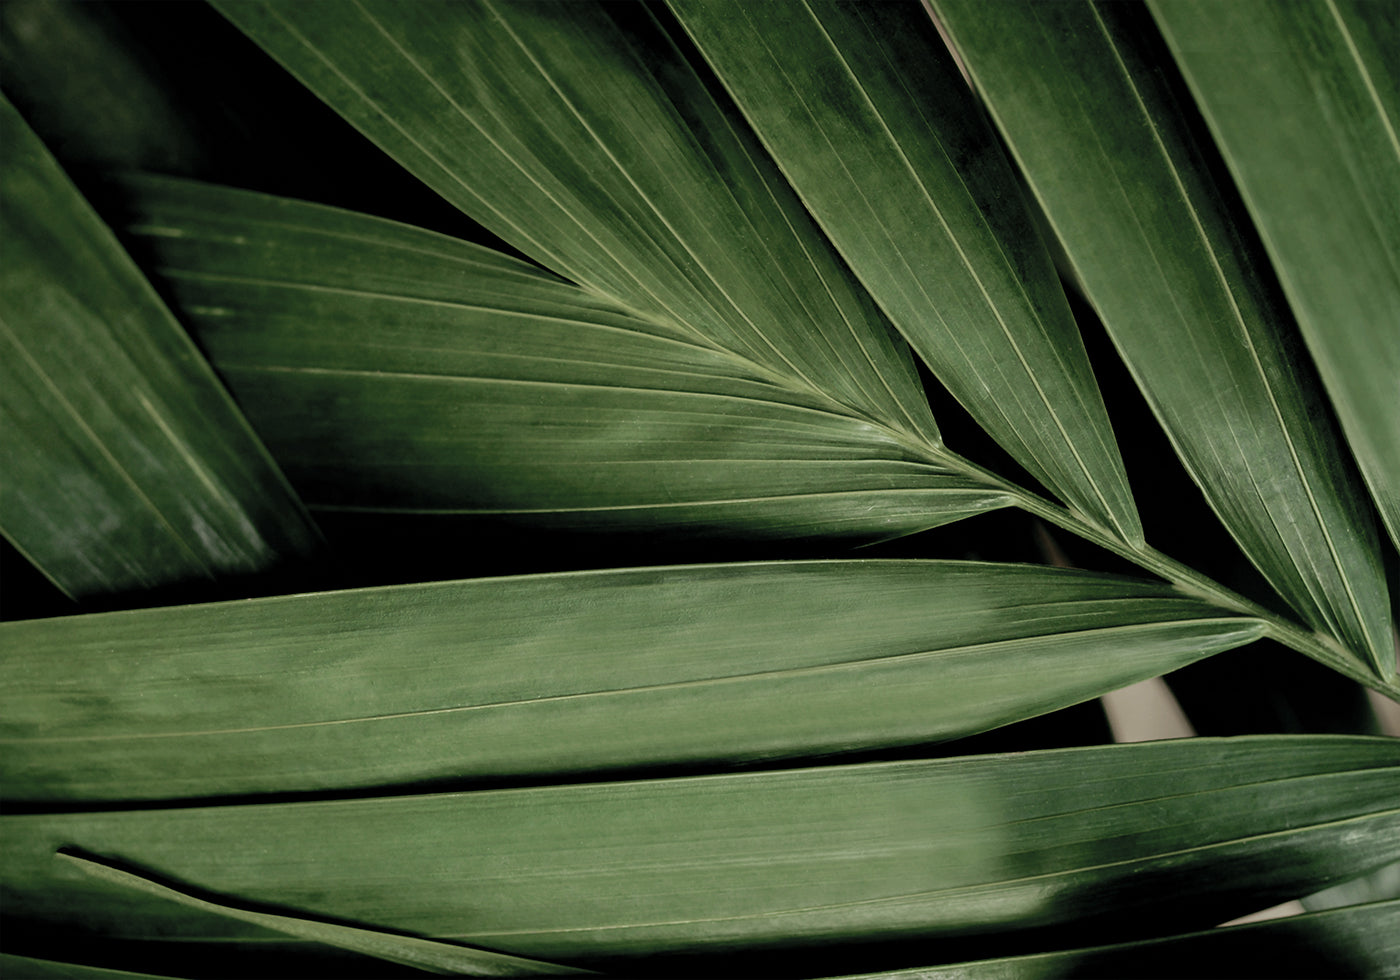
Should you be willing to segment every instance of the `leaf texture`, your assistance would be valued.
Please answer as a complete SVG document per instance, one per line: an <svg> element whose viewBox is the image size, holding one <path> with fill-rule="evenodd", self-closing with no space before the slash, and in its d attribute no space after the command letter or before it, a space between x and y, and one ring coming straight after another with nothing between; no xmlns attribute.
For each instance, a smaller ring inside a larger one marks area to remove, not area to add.
<svg viewBox="0 0 1400 980"><path fill-rule="evenodd" d="M151 587L218 575L256 571L313 549L318 535L281 475L190 341L111 234L14 109L0 100L0 234L7 257L0 272L0 442L7 469L0 505L0 529L62 590L74 596Z"/></svg>
<svg viewBox="0 0 1400 980"><path fill-rule="evenodd" d="M781 386L828 395L856 413L899 426L924 441L938 439L906 348L839 261L739 116L656 24L644 5L549 3L400 4L357 0L331 5L219 4L219 9L339 112L435 190L508 242L549 269L701 345L720 348L750 361Z"/></svg>
<svg viewBox="0 0 1400 980"><path fill-rule="evenodd" d="M1393 541L1400 547L1400 356L1400 99L1400 8L1388 3L1324 0L1308 3L1233 2L1226 4L1156 0L1151 6L1249 206L1360 467Z"/></svg>
<svg viewBox="0 0 1400 980"><path fill-rule="evenodd" d="M174 940L251 937L251 927L95 879L53 857L59 847L76 848L160 879L234 899L530 957L593 964L644 955L973 933L1079 923L1109 941L1141 937L1148 907L1157 928L1194 929L1394 860L1400 849L1400 816L1394 792L1400 748L1388 738L1284 737L1191 740L790 771L320 802L0 816L0 877L8 912L101 936Z"/></svg>
<svg viewBox="0 0 1400 980"><path fill-rule="evenodd" d="M1102 399L1054 269L1023 207L1014 176L925 11L918 3L840 4L769 4L676 0L672 6L823 229L891 320L940 379L999 443L1040 480L1086 515L1128 542L1141 544L1142 532Z"/></svg>
<svg viewBox="0 0 1400 980"><path fill-rule="evenodd" d="M1331 430L1320 392L1290 342L1291 320L1268 280L1269 271L1240 238L1232 213L1201 160L1172 94L1143 51L1151 27L1133 7L1084 3L992 4L935 0L934 7L945 23L1116 344L1189 472L1242 549L1291 606L1315 629L1331 634L1388 679L1394 672L1393 634L1378 541L1368 500Z"/></svg>
<svg viewBox="0 0 1400 980"><path fill-rule="evenodd" d="M541 271L492 251L382 220L280 199L180 182L147 179L134 182L132 233L140 238L206 350L303 496L315 506L403 512L509 514L575 526L656 526L765 538L823 534L873 540L916 531L1009 503L1006 494L940 463L928 447L897 426L867 418L817 392L785 387L753 362L631 313Z"/></svg>
<svg viewBox="0 0 1400 980"><path fill-rule="evenodd" d="M427 780L466 782L505 777L554 777L608 769L819 754L955 738L1080 701L1256 639L1263 626L1154 583L1031 566L922 561L817 561L565 573L374 589L0 625L0 645L13 652L0 666L0 771L10 799L36 802L145 800L363 788Z"/></svg>

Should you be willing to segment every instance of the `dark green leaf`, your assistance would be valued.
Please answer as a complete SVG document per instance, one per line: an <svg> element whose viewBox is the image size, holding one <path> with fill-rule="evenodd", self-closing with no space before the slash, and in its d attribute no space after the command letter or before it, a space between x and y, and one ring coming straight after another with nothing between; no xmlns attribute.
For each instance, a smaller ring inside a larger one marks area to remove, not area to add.
<svg viewBox="0 0 1400 980"><path fill-rule="evenodd" d="M0 100L0 238L5 244L5 260L0 269L0 445L6 465L4 494L0 494L0 529L59 587L73 595L148 587L201 577L257 570L309 549L316 535L292 493L198 352L121 248L12 107Z"/></svg>
<svg viewBox="0 0 1400 980"><path fill-rule="evenodd" d="M775 386L824 397L931 444L938 439L907 350L834 254L739 116L653 22L646 6L570 2L413 4L369 1L350 4L227 3L218 8L336 109L420 178L499 236L551 269L699 346L721 349L745 360Z"/></svg>
<svg viewBox="0 0 1400 980"><path fill-rule="evenodd" d="M1400 856L1400 810L1395 806L1400 744L1388 738L1280 737L1200 739L953 759L660 780L302 803L0 816L0 877L7 913L114 937L177 940L265 935L260 929L94 879L54 858L55 849L74 848L189 888L333 919L552 961L902 937L925 938L1076 923L1111 941L1159 929L1199 928L1373 868Z"/></svg>
<svg viewBox="0 0 1400 980"><path fill-rule="evenodd" d="M1091 518L1129 542L1141 543L1141 528L1094 376L1049 258L1026 215L1012 172L924 10L917 2L862 4L759 3L676 0L671 4L833 243L893 322L942 381L990 433L1039 479Z"/></svg>
<svg viewBox="0 0 1400 980"><path fill-rule="evenodd" d="M1269 0L1153 0L1152 9L1207 118L1262 235L1357 460L1393 540L1400 546L1400 351L1400 60L1400 4L1370 0L1334 0L1280 3Z"/></svg>
<svg viewBox="0 0 1400 980"><path fill-rule="evenodd" d="M557 574L344 592L0 625L0 644L14 653L0 662L0 773L11 800L125 800L370 787L411 781L554 775L631 766L816 754L955 738L1071 704L1255 639L1263 626L1157 584L1030 566L914 561L843 561L721 565Z"/></svg>
<svg viewBox="0 0 1400 980"><path fill-rule="evenodd" d="M853 412L817 392L786 388L746 358L696 342L681 329L639 318L570 284L492 251L382 220L300 203L185 183L157 180L136 182L134 233L143 237L202 343L301 492L315 506L398 511L515 514L579 525L655 526L778 537L828 533L872 540L907 533L1008 504L1007 495L940 464L908 433Z"/></svg>
<svg viewBox="0 0 1400 980"><path fill-rule="evenodd" d="M1395 674L1394 642L1377 535L1368 501L1327 421L1325 403L1290 342L1293 326L1262 262L1246 246L1233 225L1237 217L1213 183L1168 87L1144 50L1150 25L1128 5L987 3L976 0L933 0L1111 335L1185 465L1240 546L1272 584L1310 625L1337 638L1387 679Z"/></svg>

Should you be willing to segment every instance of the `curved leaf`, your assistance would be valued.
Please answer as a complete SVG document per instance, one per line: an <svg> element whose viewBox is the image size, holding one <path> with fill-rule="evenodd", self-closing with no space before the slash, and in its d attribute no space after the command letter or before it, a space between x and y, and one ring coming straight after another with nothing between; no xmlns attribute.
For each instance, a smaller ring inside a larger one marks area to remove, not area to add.
<svg viewBox="0 0 1400 980"><path fill-rule="evenodd" d="M944 466L898 427L870 420L815 392L787 389L748 359L695 342L683 329L646 320L527 265L486 249L378 219L291 201L173 181L137 181L132 232L141 237L200 340L301 493L315 506L398 511L515 514L572 525L664 526L763 537L827 534L872 540L917 531L1009 503L1006 495Z"/></svg>
<svg viewBox="0 0 1400 980"><path fill-rule="evenodd" d="M1395 4L1348 0L1296 3L1154 0L1151 7L1206 117L1258 226L1360 467L1393 541L1400 544L1400 311L1400 10Z"/></svg>
<svg viewBox="0 0 1400 980"><path fill-rule="evenodd" d="M13 654L0 663L0 774L12 801L131 800L372 787L413 781L552 776L627 767L818 754L955 738L1064 706L1251 641L1263 626L1152 583L1029 566L919 561L833 561L701 566L556 574L374 589L0 625L0 643Z"/></svg>
<svg viewBox="0 0 1400 980"><path fill-rule="evenodd" d="M13 108L0 99L0 237L5 243L5 261L0 269L0 443L6 466L4 494L0 494L0 529L56 584L71 595L142 588L216 575L254 571L312 549L317 535L297 500L198 352L110 233Z"/></svg>
<svg viewBox="0 0 1400 980"><path fill-rule="evenodd" d="M1145 25L1132 7L1083 3L1019 4L933 0L1110 333L1185 465L1242 549L1304 620L1368 659L1383 679L1394 675L1395 653L1379 545L1368 501L1330 429L1320 393L1290 347L1288 314L1265 280L1268 272L1247 250L1163 80L1143 51Z"/></svg>
<svg viewBox="0 0 1400 980"><path fill-rule="evenodd" d="M777 772L324 802L0 816L0 877L8 912L115 937L186 940L212 936L251 937L253 927L96 880L53 859L55 849L72 846L191 888L263 904L536 958L578 960L910 937L933 938L1076 923L1109 940L1140 937L1148 929L1196 929L1395 859L1400 852L1400 814L1395 798L1400 746L1388 738L1277 737L1204 739Z"/></svg>
<svg viewBox="0 0 1400 980"><path fill-rule="evenodd" d="M823 229L891 320L940 379L1000 444L1035 476L1095 521L1132 543L1141 543L1141 528L1097 384L1052 265L1026 215L1011 171L925 11L917 2L864 4L761 3L673 0L672 6Z"/></svg>

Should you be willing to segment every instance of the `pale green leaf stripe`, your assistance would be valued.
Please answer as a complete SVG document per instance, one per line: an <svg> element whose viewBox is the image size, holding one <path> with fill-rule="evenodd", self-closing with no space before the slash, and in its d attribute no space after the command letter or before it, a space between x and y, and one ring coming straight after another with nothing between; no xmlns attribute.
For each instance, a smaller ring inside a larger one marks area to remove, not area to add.
<svg viewBox="0 0 1400 980"><path fill-rule="evenodd" d="M787 537L816 534L871 540L906 534L1010 503L1006 495L940 467L921 443L813 392L782 387L752 361L693 341L686 333L639 318L570 284L492 251L382 220L313 205L183 182L145 179L133 182L132 232L142 239L196 335L305 499L314 506L405 512L517 514L533 522L592 527L667 527L680 533Z"/></svg>
<svg viewBox="0 0 1400 980"><path fill-rule="evenodd" d="M245 903L299 909L303 914L549 960L581 961L606 969L600 958L813 943L943 936L1092 920L1106 942L1139 934L1147 911L1179 929L1199 928L1379 866L1400 856L1400 814L1395 797L1400 747L1393 738L1281 737L1188 740L899 763L325 802L0 816L0 882L15 916L41 911L56 929L75 923L113 938L254 937L253 928L101 882L54 860L55 849L74 848Z"/></svg>
<svg viewBox="0 0 1400 980"><path fill-rule="evenodd" d="M0 663L0 775L13 801L134 800L371 787L415 781L549 776L626 767L809 755L954 738L1074 703L1256 639L1263 627L1155 583L1039 567L935 561L816 561L564 573L372 589L0 625L0 645L12 653Z"/></svg>
<svg viewBox="0 0 1400 980"><path fill-rule="evenodd" d="M1047 980L1059 977L1179 977L1227 975L1234 978L1255 977L1263 979L1328 977L1391 977L1400 972L1400 901L1389 901L1144 941L830 978L834 980Z"/></svg>
<svg viewBox="0 0 1400 980"><path fill-rule="evenodd" d="M590 971L415 937L320 921L299 916L246 909L222 899L214 901L78 853L58 852L57 859L70 863L94 878L186 906L296 937L365 954L386 961L411 966L431 973L491 977L581 975L597 975Z"/></svg>
<svg viewBox="0 0 1400 980"><path fill-rule="evenodd" d="M70 596L127 590L259 569L311 549L317 534L276 468L195 348L108 230L10 104L0 100L0 238L5 244L5 261L0 266L0 452L5 460L5 486L0 498L0 529L34 564Z"/></svg>
<svg viewBox="0 0 1400 980"><path fill-rule="evenodd" d="M1270 272L1243 246L1226 205L1196 154L1182 116L1159 73L1142 58L1140 34L1154 30L1144 10L1125 5L991 3L933 0L1110 333L1185 465L1240 546L1275 588L1311 626L1338 639L1387 679L1395 673L1393 635L1377 534L1368 500L1327 420L1326 402L1290 343L1291 319L1266 279Z"/></svg>
<svg viewBox="0 0 1400 980"><path fill-rule="evenodd" d="M673 0L672 6L823 229L902 334L975 418L1034 475L1087 516L1131 543L1141 543L1141 528L1099 391L1052 264L1025 213L1015 179L923 8L916 2L854 5Z"/></svg>
<svg viewBox="0 0 1400 980"><path fill-rule="evenodd" d="M1308 2L1154 0L1152 10L1206 117L1258 226L1368 486L1394 542L1400 543L1400 271L1400 6L1386 2L1315 0Z"/></svg>
<svg viewBox="0 0 1400 980"><path fill-rule="evenodd" d="M842 405L934 443L938 438L906 348L841 264L734 109L712 91L640 5L605 6L589 2L413 4L353 1L321 4L229 3L217 7L346 118L437 191L517 248L556 272L661 324L688 332L695 343L729 350L763 367L775 385L828 395Z"/></svg>

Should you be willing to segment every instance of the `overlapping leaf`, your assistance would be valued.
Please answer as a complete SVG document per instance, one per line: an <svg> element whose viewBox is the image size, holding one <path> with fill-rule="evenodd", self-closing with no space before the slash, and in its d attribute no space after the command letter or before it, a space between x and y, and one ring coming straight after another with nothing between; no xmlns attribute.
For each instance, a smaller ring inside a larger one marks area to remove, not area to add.
<svg viewBox="0 0 1400 980"><path fill-rule="evenodd" d="M302 494L314 505L396 511L518 513L583 525L662 525L763 536L830 534L875 539L916 531L1008 503L1005 494L941 466L926 446L894 424L872 420L814 390L786 388L764 366L700 342L673 324L651 322L499 253L389 222L290 201L172 181L146 180L134 184L137 215L130 229L144 240L201 342Z"/></svg>
<svg viewBox="0 0 1400 980"><path fill-rule="evenodd" d="M1148 908L1155 929L1199 928L1395 859L1400 852L1400 814L1394 794L1400 748L1388 738L1284 737L1201 739L953 759L660 780L302 803L0 816L0 875L8 912L118 938L248 937L252 928L92 878L53 855L60 848L76 848L156 878L242 902L554 961L588 964L597 958L916 936L926 938L1076 922L1097 927L1105 941L1142 936Z"/></svg>
<svg viewBox="0 0 1400 980"><path fill-rule="evenodd" d="M935 5L1112 336L1187 468L1244 551L1308 624L1333 635L1387 678L1394 674L1394 648L1378 542L1368 501L1329 425L1325 403L1289 339L1293 326L1261 260L1253 255L1233 224L1235 217L1214 185L1164 79L1143 53L1151 26L1134 7L1083 3L1021 4L935 0Z"/></svg>
<svg viewBox="0 0 1400 980"><path fill-rule="evenodd" d="M387 588L0 625L0 644L13 653L0 664L0 775L13 801L110 801L374 787L416 781L550 776L626 767L817 754L953 738L1064 706L1251 641L1263 626L1157 584L1029 566L922 561L768 563L572 573Z"/></svg>
<svg viewBox="0 0 1400 980"><path fill-rule="evenodd" d="M544 266L700 344L732 352L759 366L776 385L829 396L859 414L899 426L922 440L937 438L906 349L842 266L735 111L714 93L641 4L544 3L401 4L360 1L335 4L230 3L218 7L327 102L450 201Z"/></svg>
<svg viewBox="0 0 1400 980"><path fill-rule="evenodd" d="M0 273L0 441L6 466L4 494L0 494L0 528L45 574L71 595L144 588L219 574L255 571L312 548L316 535L299 503L193 345L107 229L12 107L0 100L0 235L6 250Z"/></svg>
<svg viewBox="0 0 1400 980"><path fill-rule="evenodd" d="M865 4L760 3L677 0L672 6L835 246L916 351L989 432L1038 478L1094 520L1130 542L1141 543L1141 529L1097 385L1051 263L1025 212L1011 170L923 8L917 2Z"/></svg>
<svg viewBox="0 0 1400 980"><path fill-rule="evenodd" d="M1400 546L1400 349L1400 80L1400 8L1393 3L1340 0L1296 3L1154 0L1152 10L1190 84L1258 226L1356 458L1393 540Z"/></svg>
<svg viewBox="0 0 1400 980"><path fill-rule="evenodd" d="M475 948L427 940L416 937L316 920L297 915L244 908L235 903L199 896L177 886L153 880L86 855L62 852L57 857L74 865L92 877L142 893L302 939L349 950L389 962L411 966L430 973L475 976L552 976L588 974L592 971L505 955Z"/></svg>

